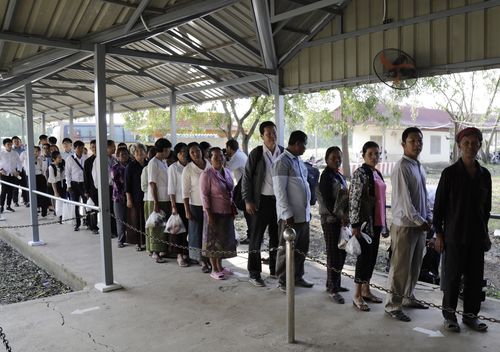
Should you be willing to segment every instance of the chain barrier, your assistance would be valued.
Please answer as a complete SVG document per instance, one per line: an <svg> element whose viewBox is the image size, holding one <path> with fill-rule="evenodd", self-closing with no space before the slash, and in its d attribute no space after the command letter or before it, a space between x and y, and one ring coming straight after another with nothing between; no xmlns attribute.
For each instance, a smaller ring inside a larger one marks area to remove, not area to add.
<svg viewBox="0 0 500 352"><path fill-rule="evenodd" d="M206 254L234 255L243 254L255 254L265 252L274 252L285 247L280 246L271 248L266 248L259 250L252 250L230 251L219 251L221 250L214 251L210 251L204 250L200 248L194 247L184 246L165 240L153 237L149 234L133 226L122 220L117 218L114 214L109 214L117 221L118 221L126 227L135 231L147 237L151 240L155 241L156 243L160 243L171 246L178 249L189 250L196 252L200 252L202 255L206 256Z"/></svg>
<svg viewBox="0 0 500 352"><path fill-rule="evenodd" d="M30 224L16 225L12 225L0 226L0 229L18 229L22 228L46 226L48 225L59 224L66 222L72 221L77 219L77 217L73 217L73 218L64 219L45 222L40 223L40 222L36 225ZM92 211L87 213L87 215L93 214L93 213L97 213L99 211ZM86 215L83 215L79 218L85 217Z"/></svg>
<svg viewBox="0 0 500 352"><path fill-rule="evenodd" d="M403 299L407 299L420 304L447 312L460 315L467 318L476 319L487 321L494 323L500 323L500 320L482 315L475 315L471 313L466 313L462 310L454 310L450 308L446 308L441 305L436 304L397 293L391 290L379 285L365 281L356 280L354 275L347 273L343 271L327 265L325 262L317 258L307 256L307 254L297 249L294 249L297 253L306 258L306 260L319 264L323 266L328 270L333 271L337 273L347 277L360 284L366 284L381 291Z"/></svg>
<svg viewBox="0 0 500 352"><path fill-rule="evenodd" d="M7 339L2 327L0 327L0 338L2 341L7 352L12 352L12 350Z"/></svg>

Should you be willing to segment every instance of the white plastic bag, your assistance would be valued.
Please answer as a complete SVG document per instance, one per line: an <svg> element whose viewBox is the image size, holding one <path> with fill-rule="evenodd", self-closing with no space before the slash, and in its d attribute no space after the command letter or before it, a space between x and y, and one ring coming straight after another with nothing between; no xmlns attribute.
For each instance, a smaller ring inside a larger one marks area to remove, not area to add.
<svg viewBox="0 0 500 352"><path fill-rule="evenodd" d="M341 249L345 250L346 246L348 242L352 236L352 233L350 227L344 226L343 226L340 231L339 239L338 244L338 248Z"/></svg>
<svg viewBox="0 0 500 352"><path fill-rule="evenodd" d="M361 253L361 247L359 242L356 236L352 236L348 242L345 249L348 254L358 257Z"/></svg>
<svg viewBox="0 0 500 352"><path fill-rule="evenodd" d="M56 200L55 209L56 216L60 217L64 214L63 213L64 202L60 200Z"/></svg>
<svg viewBox="0 0 500 352"><path fill-rule="evenodd" d="M145 225L146 228L153 228L163 226L165 221L165 216L164 212L160 210L160 212L158 213L154 211L151 213L146 222Z"/></svg>
<svg viewBox="0 0 500 352"><path fill-rule="evenodd" d="M64 202L62 209L62 221L66 221L75 217L75 206L71 204Z"/></svg>
<svg viewBox="0 0 500 352"><path fill-rule="evenodd" d="M361 234L365 241L369 244L373 243L372 242L372 240L371 236L370 236L366 233L365 232L361 232Z"/></svg>
<svg viewBox="0 0 500 352"><path fill-rule="evenodd" d="M178 234L187 232L187 231L181 218L178 214L172 214L169 218L166 223L165 229L164 233L175 234L173 235Z"/></svg>

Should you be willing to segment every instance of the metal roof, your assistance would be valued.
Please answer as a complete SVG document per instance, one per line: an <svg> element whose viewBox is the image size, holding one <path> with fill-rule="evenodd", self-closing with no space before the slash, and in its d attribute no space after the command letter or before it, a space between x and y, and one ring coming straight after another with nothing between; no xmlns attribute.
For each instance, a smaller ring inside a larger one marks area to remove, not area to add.
<svg viewBox="0 0 500 352"><path fill-rule="evenodd" d="M0 74L0 110L24 115L22 85L33 80L33 104L35 116L44 113L47 121L68 118L71 112L74 118L94 115L93 88L93 43L106 43L107 97L116 112L169 106L171 90L176 90L178 104L197 103L217 99L271 94L269 80L274 79L278 66L266 64L263 53L269 45L269 37L259 37L259 25L269 23L273 15L306 6L315 1L275 1L266 19L256 13L266 2L258 0L89 0L77 1L55 0L8 0L0 2ZM308 34L310 26L324 18L324 12L314 10L301 11L292 18L273 25L275 53L276 59L290 51L297 42ZM322 6L345 5L347 1L322 0ZM151 52L159 57L150 57Z"/></svg>
<svg viewBox="0 0 500 352"><path fill-rule="evenodd" d="M379 1L351 0L82 0L2 0L0 4L0 109L24 116L23 85L33 81L34 115L44 114L47 120L94 115L93 73L95 44L106 44L107 97L115 112L169 106L172 92L176 95L177 104L199 103L216 99L272 94L277 85L282 92L308 91L348 84L366 83L374 80L371 64L373 55L381 48L396 47L417 54L417 64L423 62L428 74L451 70L492 67L500 62L499 48L494 45L495 37L487 34L500 31L500 0L487 0L430 3L414 0L383 0ZM383 3L387 10L388 23L381 23Z"/></svg>

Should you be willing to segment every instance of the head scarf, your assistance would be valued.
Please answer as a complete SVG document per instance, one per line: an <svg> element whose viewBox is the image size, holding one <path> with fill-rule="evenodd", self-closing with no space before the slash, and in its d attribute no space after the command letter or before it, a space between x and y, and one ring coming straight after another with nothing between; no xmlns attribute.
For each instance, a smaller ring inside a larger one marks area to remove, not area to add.
<svg viewBox="0 0 500 352"><path fill-rule="evenodd" d="M468 136L475 135L478 139L481 144L483 140L483 137L482 132L478 129L473 127L469 127L460 131L456 136L456 142L459 144L463 137Z"/></svg>

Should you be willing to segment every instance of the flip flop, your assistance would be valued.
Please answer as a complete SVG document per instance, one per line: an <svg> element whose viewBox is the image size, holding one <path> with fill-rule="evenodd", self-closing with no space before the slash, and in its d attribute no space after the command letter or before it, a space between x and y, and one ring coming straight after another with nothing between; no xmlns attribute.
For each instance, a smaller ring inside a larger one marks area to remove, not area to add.
<svg viewBox="0 0 500 352"><path fill-rule="evenodd" d="M222 271L223 274L226 275L232 275L235 273L229 268L224 267Z"/></svg>
<svg viewBox="0 0 500 352"><path fill-rule="evenodd" d="M464 318L463 317L462 322L470 328L476 331L481 332L485 332L488 328L488 326L484 323L479 320L480 319L474 318Z"/></svg>
<svg viewBox="0 0 500 352"><path fill-rule="evenodd" d="M375 303L380 304L378 303L383 303L383 300L380 298L376 296L371 293L367 296L362 296L363 299L368 302Z"/></svg>
<svg viewBox="0 0 500 352"><path fill-rule="evenodd" d="M410 322L411 320L411 318L405 314L402 310L395 310L391 311L386 311L387 314L393 318L404 322Z"/></svg>
<svg viewBox="0 0 500 352"><path fill-rule="evenodd" d="M366 312L370 311L370 308L363 299L362 297L360 300L353 299L353 304L358 310Z"/></svg>
<svg viewBox="0 0 500 352"><path fill-rule="evenodd" d="M449 319L445 319L443 325L445 329L445 330L453 332L460 332L460 327L457 321L455 320Z"/></svg>
<svg viewBox="0 0 500 352"><path fill-rule="evenodd" d="M218 280L224 280L225 278L224 274L221 272L215 272L215 271L210 274L211 279L212 278Z"/></svg>

